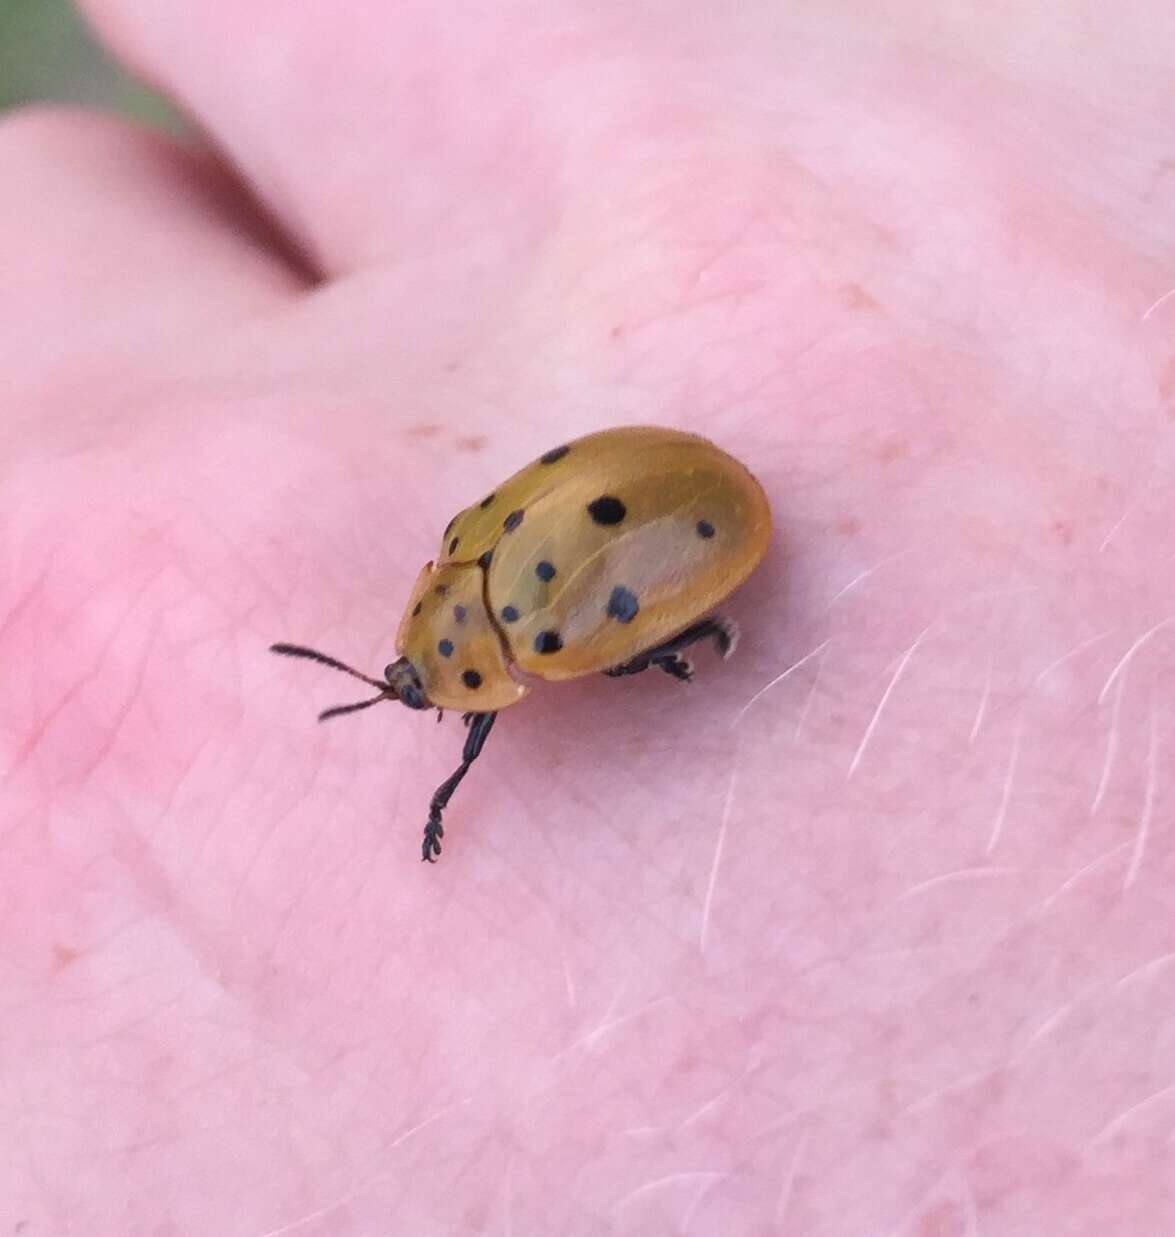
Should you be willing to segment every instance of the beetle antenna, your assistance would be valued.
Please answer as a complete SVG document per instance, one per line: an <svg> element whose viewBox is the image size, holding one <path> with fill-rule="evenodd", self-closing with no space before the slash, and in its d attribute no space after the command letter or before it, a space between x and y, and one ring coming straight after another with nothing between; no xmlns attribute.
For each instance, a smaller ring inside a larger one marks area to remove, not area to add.
<svg viewBox="0 0 1175 1237"><path fill-rule="evenodd" d="M370 677L332 657L307 647L285 643L276 643L270 646L270 651L282 655L305 658L344 672L368 684L381 690L384 696L389 696L389 685L385 682Z"/></svg>
<svg viewBox="0 0 1175 1237"><path fill-rule="evenodd" d="M322 722L335 717L365 709L376 703L389 699L395 699L387 691L377 696L367 700L353 704L337 706L326 709L318 715L318 720Z"/></svg>

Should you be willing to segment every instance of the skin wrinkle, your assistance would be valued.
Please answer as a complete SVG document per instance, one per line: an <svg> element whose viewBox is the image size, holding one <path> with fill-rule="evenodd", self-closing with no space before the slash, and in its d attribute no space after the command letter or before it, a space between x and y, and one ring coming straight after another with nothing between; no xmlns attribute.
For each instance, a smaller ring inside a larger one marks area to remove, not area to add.
<svg viewBox="0 0 1175 1237"><path fill-rule="evenodd" d="M979 1232L974 1194L966 1176L958 1168L953 1168L943 1175L923 1196L890 1233L888 1237L904 1237L915 1232L914 1225L920 1218L924 1218L938 1226L941 1217L933 1215L928 1211L928 1205L941 1198L944 1192L944 1184L952 1184L956 1188L948 1194L950 1201L958 1203L964 1215L964 1226L963 1237L974 1237Z"/></svg>
<svg viewBox="0 0 1175 1237"><path fill-rule="evenodd" d="M257 1237L281 1237L294 1232L345 1207L351 1202L385 1182L394 1180L393 1170L389 1169L366 1178L346 1194L319 1208L279 1227L266 1230ZM395 1150L430 1126L470 1104L472 1100L467 1098L445 1108L414 1125L387 1145L386 1151Z"/></svg>
<svg viewBox="0 0 1175 1237"><path fill-rule="evenodd" d="M56 703L47 710L30 729L25 739L17 748L11 763L5 771L5 779L22 766L50 732L55 722L71 705L75 704L86 690L101 679L107 668L109 659L115 650L121 647L116 637L156 582L153 572L132 594L109 636L103 640L101 648L92 666L77 678Z"/></svg>
<svg viewBox="0 0 1175 1237"><path fill-rule="evenodd" d="M198 1081L186 1086L175 1088L169 1091L169 1098L173 1102L186 1096L200 1094L207 1092L214 1093L216 1085L229 1079L239 1078L262 1061L279 1060L286 1056L289 1049L285 1046L273 1046L265 1050L240 1057L210 1071Z"/></svg>
<svg viewBox="0 0 1175 1237"><path fill-rule="evenodd" d="M235 921L241 917L242 902L247 900L253 876L264 854L282 834L284 821L274 817L258 835L246 860L234 874L235 885L230 896L228 907L231 917ZM222 819L232 820L232 812L225 812ZM305 896L304 886L299 896Z"/></svg>
<svg viewBox="0 0 1175 1237"><path fill-rule="evenodd" d="M752 392L766 392L775 377L785 375L794 365L795 345L781 339L774 318L763 327L752 326L736 332L733 328L734 313L754 304L749 292L773 286L756 277L749 285L740 270L753 255L756 271L763 268L762 246L755 247L752 255L745 246L730 250L731 279L738 287L720 289L700 297L697 293L699 281L687 279L686 288L676 288L668 309L663 302L642 315L627 314L624 323L625 337L648 334L654 327L677 326L679 315L694 314L706 354L716 357L733 351L735 359L699 388L691 372L673 379L692 384L680 392L680 402L688 402L702 414L720 415L744 402ZM696 209L691 196L681 194L681 186L672 177L656 186L657 196L674 204L667 209L672 218L656 221L655 237L666 231L670 238L695 226L690 216ZM782 278L795 279L796 249L789 238L768 247L768 253L777 245ZM654 266L662 264L675 273L682 261L671 240L658 242ZM730 305L729 312L717 331L701 310L714 306ZM741 389L732 391L732 377L761 370ZM720 393L713 407L703 396L710 385L716 385ZM666 332L658 330L656 339L644 356L647 363ZM683 210L682 201L691 203L681 220L671 216ZM718 258L711 256L702 265L711 271ZM733 210L745 211L741 198ZM709 253L714 245L708 241L704 249ZM630 272L622 267L623 278L627 280ZM763 348L764 341L776 346ZM812 278L806 268L802 275Z"/></svg>
<svg viewBox="0 0 1175 1237"><path fill-rule="evenodd" d="M127 718L142 696L148 666L158 641L158 631L152 631L147 637L137 662L137 669L129 690L107 722L108 736L96 749L88 762L75 777L78 782L83 782L98 769L109 754L115 749Z"/></svg>
<svg viewBox="0 0 1175 1237"><path fill-rule="evenodd" d="M61 551L59 547L50 552L33 581L17 596L8 604L3 620L0 624L0 642L5 638L20 619L43 594L45 585L51 573L55 568L55 556Z"/></svg>
<svg viewBox="0 0 1175 1237"><path fill-rule="evenodd" d="M289 901L277 920L262 953L262 969L266 971L277 970L276 962L286 941L294 938L297 915L310 903L315 892L322 886L350 869L354 858L354 852L348 852L333 867L319 866L300 883L294 897ZM364 867L358 875L360 883L349 900L352 906L359 906L364 886L372 877L373 865Z"/></svg>
<svg viewBox="0 0 1175 1237"><path fill-rule="evenodd" d="M527 804L523 788L509 778L502 777L493 782L497 793L507 795L511 801L511 809L506 815L506 819L512 822L524 817ZM539 828L531 829L527 838L527 846L532 847L537 844L543 847L548 857L555 863L562 862L553 831ZM487 836L488 844L492 846L496 855L508 865L517 843L513 833L507 833L504 844L499 844L493 836ZM523 869L514 872L513 876L526 896L538 896L540 890ZM601 824L610 825L611 821L607 816L595 817ZM624 837L623 825L616 825L614 831ZM478 770L484 776L488 771L492 777L492 771ZM591 807L591 803L585 803L584 807Z"/></svg>
<svg viewBox="0 0 1175 1237"><path fill-rule="evenodd" d="M88 987L75 995L59 995L56 999L61 1005L82 1008L99 1006L112 996L122 993L136 994L150 986L145 981L168 973L157 966L144 967L102 987ZM94 1045L139 1026L154 1016L160 1006L156 1004L148 1011L99 1034L79 1042L86 1045ZM188 990L194 987L194 983L187 985L169 997L161 998L163 1007L178 1002ZM83 957L88 961L100 960L106 945L90 949ZM21 1007L12 1007L6 1012L15 1013ZM84 959L79 957L73 965L77 967ZM85 979L73 981L81 985L85 983Z"/></svg>
<svg viewBox="0 0 1175 1237"><path fill-rule="evenodd" d="M501 1198L502 1208L502 1226L504 1237L513 1237L514 1233L513 1215L514 1197L513 1181L514 1159L510 1158L507 1162L503 1177L503 1182Z"/></svg>
<svg viewBox="0 0 1175 1237"><path fill-rule="evenodd" d="M187 857L188 866L191 871L203 871L216 868L208 853L219 844L221 831L226 821L231 818L227 806L237 788L218 780L215 784L221 793L220 810L214 814L212 826L201 831L194 848ZM325 762L317 761L312 769L308 791L312 793L319 782L329 770ZM280 819L274 829L279 828L288 821ZM255 758L260 764L265 759L259 753ZM189 762L189 769L195 769L195 761Z"/></svg>
<svg viewBox="0 0 1175 1237"><path fill-rule="evenodd" d="M796 1177L804 1161L810 1135L810 1129L804 1129L798 1138L784 1174L774 1212L774 1219L777 1226L782 1226L790 1208Z"/></svg>

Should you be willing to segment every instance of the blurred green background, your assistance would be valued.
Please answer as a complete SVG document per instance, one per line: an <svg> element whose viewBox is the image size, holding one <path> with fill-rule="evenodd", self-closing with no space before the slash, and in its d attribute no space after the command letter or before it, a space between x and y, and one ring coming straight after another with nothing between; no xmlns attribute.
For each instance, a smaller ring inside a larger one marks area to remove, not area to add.
<svg viewBox="0 0 1175 1237"><path fill-rule="evenodd" d="M170 110L144 87L120 72L96 46L70 0L0 0L0 110L32 100L55 100L119 110L149 122L173 127L177 122Z"/></svg>

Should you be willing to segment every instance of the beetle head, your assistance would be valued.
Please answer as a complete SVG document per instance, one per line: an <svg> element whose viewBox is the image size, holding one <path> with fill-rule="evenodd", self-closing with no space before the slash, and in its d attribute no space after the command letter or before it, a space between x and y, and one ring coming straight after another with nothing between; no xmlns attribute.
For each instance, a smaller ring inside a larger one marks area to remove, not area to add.
<svg viewBox="0 0 1175 1237"><path fill-rule="evenodd" d="M271 645L271 651L283 655L305 658L344 672L378 689L379 694L369 699L354 704L331 707L319 714L319 721L364 709L384 700L398 700L407 707L418 710L432 707L424 691L419 675L409 661L402 657L385 668L383 681L372 678L327 655L306 647L284 643Z"/></svg>
<svg viewBox="0 0 1175 1237"><path fill-rule="evenodd" d="M400 700L406 707L417 710L431 707L426 695L419 675L410 661L403 656L385 668L384 673L390 693Z"/></svg>

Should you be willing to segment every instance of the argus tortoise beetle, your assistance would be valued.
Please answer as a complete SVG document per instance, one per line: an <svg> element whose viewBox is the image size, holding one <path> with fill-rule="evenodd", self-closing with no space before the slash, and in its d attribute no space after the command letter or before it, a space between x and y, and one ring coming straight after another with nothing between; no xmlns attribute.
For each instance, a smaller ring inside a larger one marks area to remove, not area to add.
<svg viewBox="0 0 1175 1237"><path fill-rule="evenodd" d="M432 796L421 858L432 863L441 852L442 812L483 746L499 711L523 699L537 682L567 680L598 672L621 677L656 667L687 683L693 674L685 649L710 638L723 658L732 653L738 632L733 623L709 613L759 565L771 535L771 515L762 487L742 464L702 437L664 428L626 427L595 433L549 451L449 521L438 558L421 569L396 636L397 657L379 681L311 648L285 643L272 645L272 652L316 661L361 679L379 691L376 697L321 712L320 721L394 699L412 709L463 710L468 731L461 764Z"/></svg>

